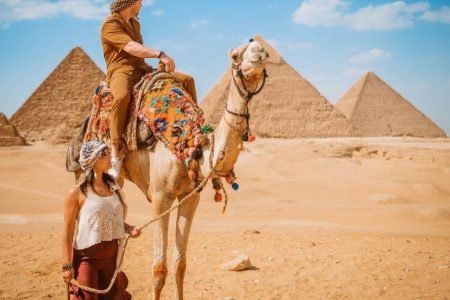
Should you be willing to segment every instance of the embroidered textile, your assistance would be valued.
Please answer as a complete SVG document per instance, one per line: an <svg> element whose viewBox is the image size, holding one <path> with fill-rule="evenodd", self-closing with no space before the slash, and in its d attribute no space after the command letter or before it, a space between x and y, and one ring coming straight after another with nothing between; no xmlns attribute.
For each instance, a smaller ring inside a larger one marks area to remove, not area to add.
<svg viewBox="0 0 450 300"><path fill-rule="evenodd" d="M86 133L84 137L84 142L92 140L100 140L105 141L109 139L109 115L112 109L114 99L108 85L106 81L101 81L99 85L96 90L95 94L93 98L92 103L93 104L90 118Z"/></svg>
<svg viewBox="0 0 450 300"><path fill-rule="evenodd" d="M144 96L139 113L139 118L146 123L157 138L164 143L166 147L180 159L183 161L190 156L189 148L194 149L201 146L203 135L201 129L205 122L202 109L194 102L190 96L177 81L169 78L156 81L149 89L148 93L144 93Z"/></svg>

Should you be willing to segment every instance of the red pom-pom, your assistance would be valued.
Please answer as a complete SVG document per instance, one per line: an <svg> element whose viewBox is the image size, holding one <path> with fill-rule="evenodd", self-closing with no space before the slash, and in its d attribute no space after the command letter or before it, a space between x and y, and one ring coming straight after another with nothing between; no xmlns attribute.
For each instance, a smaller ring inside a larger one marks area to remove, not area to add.
<svg viewBox="0 0 450 300"><path fill-rule="evenodd" d="M252 134L250 133L248 137L248 142L252 142L256 140L256 137Z"/></svg>
<svg viewBox="0 0 450 300"><path fill-rule="evenodd" d="M216 192L214 198L215 201L217 202L221 202L222 200L222 194L220 192Z"/></svg>

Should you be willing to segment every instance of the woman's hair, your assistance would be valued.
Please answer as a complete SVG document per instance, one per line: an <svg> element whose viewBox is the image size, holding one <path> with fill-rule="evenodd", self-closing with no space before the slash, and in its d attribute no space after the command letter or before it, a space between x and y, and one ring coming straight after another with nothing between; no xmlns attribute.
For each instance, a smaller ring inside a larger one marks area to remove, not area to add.
<svg viewBox="0 0 450 300"><path fill-rule="evenodd" d="M87 195L87 189L89 186L96 192L93 184L94 176L94 172L89 172L82 180L80 184L79 185L81 191L86 197ZM111 188L112 186L117 184L113 177L105 172L102 176L102 181L106 184ZM124 217L126 215L127 211L127 205L118 189L114 191L115 192L119 199L122 205L124 213Z"/></svg>

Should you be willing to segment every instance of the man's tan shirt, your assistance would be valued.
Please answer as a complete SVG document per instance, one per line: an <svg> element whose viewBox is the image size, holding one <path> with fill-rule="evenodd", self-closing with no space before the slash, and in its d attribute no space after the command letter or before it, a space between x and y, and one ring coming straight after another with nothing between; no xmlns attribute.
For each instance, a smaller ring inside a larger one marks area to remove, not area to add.
<svg viewBox="0 0 450 300"><path fill-rule="evenodd" d="M134 18L130 19L130 23L127 23L122 19L118 13L114 13L105 20L102 26L101 33L101 39L104 57L106 62L107 70L107 80L109 81L113 73L118 72L131 75L136 68L140 68L147 72L151 72L151 66L147 65L144 59L133 56L122 50L128 42L133 41L143 44L143 40L140 31L140 23Z"/></svg>

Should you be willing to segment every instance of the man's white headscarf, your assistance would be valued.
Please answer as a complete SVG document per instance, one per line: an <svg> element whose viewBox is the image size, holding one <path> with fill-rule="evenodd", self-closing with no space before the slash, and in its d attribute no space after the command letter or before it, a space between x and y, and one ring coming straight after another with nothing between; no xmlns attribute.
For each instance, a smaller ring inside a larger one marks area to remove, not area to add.
<svg viewBox="0 0 450 300"><path fill-rule="evenodd" d="M108 146L104 143L96 140L92 140L82 145L80 152L80 157L79 161L81 168L85 171L87 176L90 172L91 172L103 149L107 148Z"/></svg>

